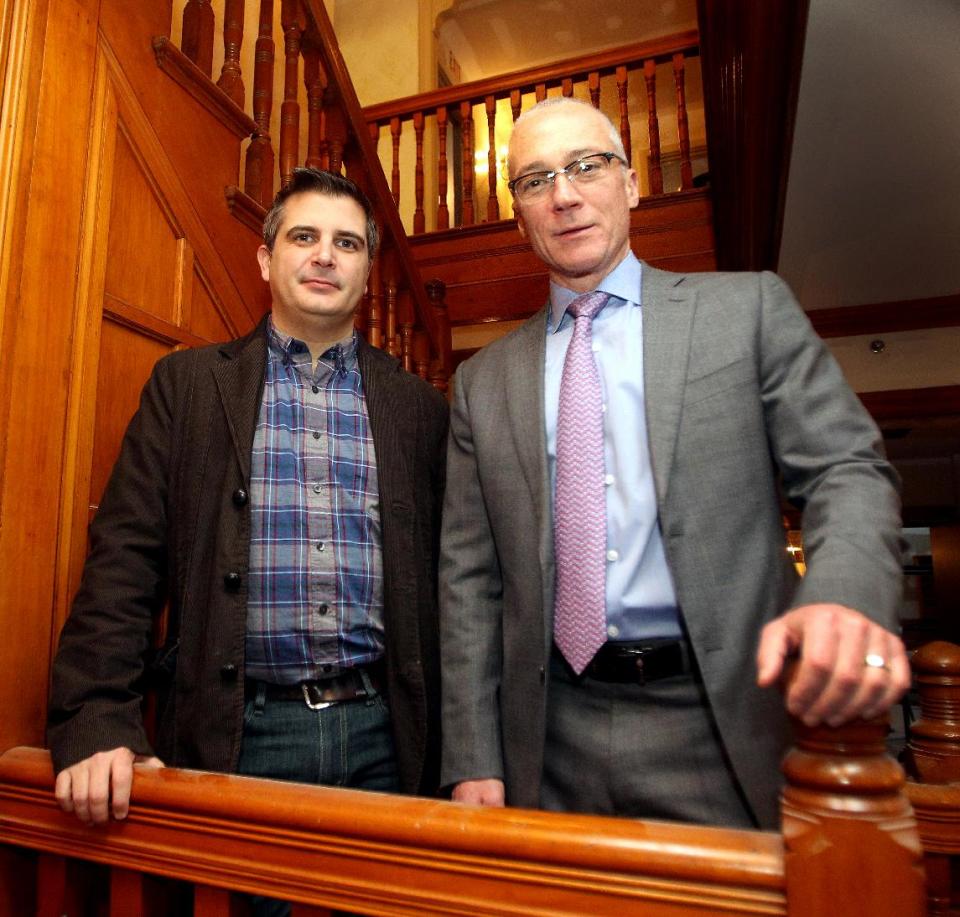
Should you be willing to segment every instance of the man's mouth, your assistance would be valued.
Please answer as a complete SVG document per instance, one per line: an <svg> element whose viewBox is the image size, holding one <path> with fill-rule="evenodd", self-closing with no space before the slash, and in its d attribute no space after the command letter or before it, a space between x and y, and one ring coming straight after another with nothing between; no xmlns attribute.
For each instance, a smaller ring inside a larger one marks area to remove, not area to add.
<svg viewBox="0 0 960 917"><path fill-rule="evenodd" d="M339 289L340 285L335 279L324 277L307 277L301 282L305 285L313 289L320 290Z"/></svg>
<svg viewBox="0 0 960 917"><path fill-rule="evenodd" d="M592 228L592 224L570 227L562 230L556 233L556 236L560 238L571 238Z"/></svg>

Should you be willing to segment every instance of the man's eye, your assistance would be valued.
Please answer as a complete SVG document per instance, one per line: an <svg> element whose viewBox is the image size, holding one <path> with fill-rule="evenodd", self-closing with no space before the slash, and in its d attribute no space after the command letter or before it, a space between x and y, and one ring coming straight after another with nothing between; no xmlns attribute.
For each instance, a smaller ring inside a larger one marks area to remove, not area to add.
<svg viewBox="0 0 960 917"><path fill-rule="evenodd" d="M304 233L298 233L293 236L293 241L300 244L308 244L312 243L314 237L311 234L303 232Z"/></svg>
<svg viewBox="0 0 960 917"><path fill-rule="evenodd" d="M579 163L579 173L582 175L588 175L599 170L600 167L598 162L591 160L584 160Z"/></svg>
<svg viewBox="0 0 960 917"><path fill-rule="evenodd" d="M524 180L521 184L522 190L526 192L540 190L546 183L544 176L533 176Z"/></svg>
<svg viewBox="0 0 960 917"><path fill-rule="evenodd" d="M356 240L348 238L338 239L336 244L341 248L351 251L356 251L359 247L358 243Z"/></svg>

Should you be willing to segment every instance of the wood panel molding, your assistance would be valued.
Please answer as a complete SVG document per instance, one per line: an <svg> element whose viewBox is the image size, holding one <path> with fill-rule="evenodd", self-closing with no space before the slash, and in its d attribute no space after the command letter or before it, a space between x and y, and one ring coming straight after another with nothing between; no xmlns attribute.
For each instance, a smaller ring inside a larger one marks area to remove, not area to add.
<svg viewBox="0 0 960 917"><path fill-rule="evenodd" d="M877 423L888 423L894 421L953 415L960 415L960 385L879 391L858 393L859 398Z"/></svg>
<svg viewBox="0 0 960 917"><path fill-rule="evenodd" d="M262 235L263 223L267 209L236 186L228 186L225 190L225 195L230 213L244 225L260 236Z"/></svg>
<svg viewBox="0 0 960 917"><path fill-rule="evenodd" d="M158 36L153 39L153 48L158 67L169 76L221 123L234 133L239 140L253 136L257 131L257 124L221 89L165 36Z"/></svg>
<svg viewBox="0 0 960 917"><path fill-rule="evenodd" d="M178 235L188 239L195 255L197 269L207 276L217 310L226 328L234 335L242 334L255 324L258 318L244 301L231 276L224 267L218 251L193 207L189 197L150 123L138 102L134 90L126 80L119 63L106 41L101 38L101 48L108 65L118 103L119 125L140 163L144 176L152 187L156 198Z"/></svg>
<svg viewBox="0 0 960 917"><path fill-rule="evenodd" d="M918 330L932 328L960 326L960 292L950 295L909 300L810 310L807 314L817 333L824 338Z"/></svg>

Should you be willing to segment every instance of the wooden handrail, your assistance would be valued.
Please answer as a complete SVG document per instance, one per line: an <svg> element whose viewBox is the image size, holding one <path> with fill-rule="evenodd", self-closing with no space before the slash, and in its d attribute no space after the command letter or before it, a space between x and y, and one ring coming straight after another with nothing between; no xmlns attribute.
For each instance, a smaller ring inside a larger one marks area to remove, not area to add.
<svg viewBox="0 0 960 917"><path fill-rule="evenodd" d="M18 747L0 757L0 843L107 864L115 868L163 875L207 886L275 896L300 902L395 914L620 914L642 907L685 905L687 914L784 914L783 849L776 834L507 809L481 809L445 802L179 770L137 767L130 813L126 820L94 831L60 812L53 799L51 766L46 751Z"/></svg>
<svg viewBox="0 0 960 917"><path fill-rule="evenodd" d="M63 877L63 856L111 866L111 887L135 903L145 895L144 873L196 883L197 917L228 912L229 890L266 895L315 906L345 907L375 914L652 914L787 914L796 917L841 913L848 917L921 917L924 895L917 827L903 792L903 772L884 752L885 721L876 720L834 729L797 727L797 747L786 759L782 834L512 809L482 809L447 802L181 770L137 767L128 819L91 830L60 811L52 796L53 775L46 751L18 747L0 757L0 845L43 853L47 872ZM62 907L60 901L45 901L47 912Z"/></svg>
<svg viewBox="0 0 960 917"><path fill-rule="evenodd" d="M580 56L547 65L513 71L509 73L440 89L377 104L364 108L363 113L368 122L373 121L383 123L395 116L407 121L412 118L415 111L456 104L462 101L475 101L479 103L489 94L502 98L515 88L531 92L537 84L558 85L574 71L598 71L602 74L613 73L617 66L644 59L671 60L674 53L686 51L699 52L699 35L696 29L658 38L622 46L593 54Z"/></svg>

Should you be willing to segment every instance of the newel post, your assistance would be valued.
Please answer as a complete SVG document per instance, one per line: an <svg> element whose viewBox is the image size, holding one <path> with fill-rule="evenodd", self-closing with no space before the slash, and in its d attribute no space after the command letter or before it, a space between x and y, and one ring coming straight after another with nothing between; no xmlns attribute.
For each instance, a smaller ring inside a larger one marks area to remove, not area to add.
<svg viewBox="0 0 960 917"><path fill-rule="evenodd" d="M782 798L782 813L787 897L790 917L821 917L825 914L842 914L846 917L921 917L925 912L925 896L921 846L913 811L903 792L904 772L885 752L886 719L860 721L835 729L827 727L808 728L797 722L795 746L785 758L783 769L787 782Z"/></svg>
<svg viewBox="0 0 960 917"><path fill-rule="evenodd" d="M960 782L960 646L942 641L937 641L926 645L916 652L911 661L921 705L921 717L911 726L910 737L905 756L905 765L915 779L925 784L943 784Z"/></svg>

